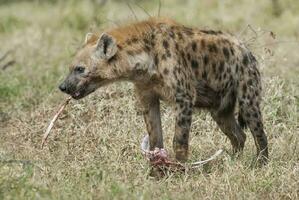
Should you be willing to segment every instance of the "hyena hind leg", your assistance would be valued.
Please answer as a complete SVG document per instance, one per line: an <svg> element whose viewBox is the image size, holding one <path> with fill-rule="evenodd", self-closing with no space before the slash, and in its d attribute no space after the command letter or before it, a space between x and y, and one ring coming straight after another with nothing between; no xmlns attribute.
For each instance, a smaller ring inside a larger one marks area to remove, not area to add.
<svg viewBox="0 0 299 200"><path fill-rule="evenodd" d="M250 103L245 103L243 102L240 106L240 113L246 125L250 130L253 136L257 150L257 154L258 160L261 164L266 164L268 160L268 144L267 137L264 131L261 112L258 104L257 102L255 106Z"/></svg>
<svg viewBox="0 0 299 200"><path fill-rule="evenodd" d="M246 136L239 124L237 122L235 118L234 113L236 102L237 99L235 90L232 89L228 92L227 92L225 96L221 98L221 102L219 107L211 112L213 119L215 120L219 127L225 135L229 138L233 148L233 152L235 153L239 152L243 150L246 139Z"/></svg>
<svg viewBox="0 0 299 200"><path fill-rule="evenodd" d="M211 112L212 118L214 119L221 130L229 139L232 145L233 151L235 153L241 152L243 149L245 144L246 138L246 136L242 129L236 121L233 110L232 110L224 115L222 115L216 112Z"/></svg>

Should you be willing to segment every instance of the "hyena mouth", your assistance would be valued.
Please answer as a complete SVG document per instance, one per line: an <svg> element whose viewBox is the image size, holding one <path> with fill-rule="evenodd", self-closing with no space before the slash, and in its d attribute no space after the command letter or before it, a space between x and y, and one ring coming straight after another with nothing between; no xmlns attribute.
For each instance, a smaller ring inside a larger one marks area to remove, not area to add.
<svg viewBox="0 0 299 200"><path fill-rule="evenodd" d="M79 92L76 92L72 95L71 96L75 99L83 98L81 97L82 95L82 93L78 91Z"/></svg>
<svg viewBox="0 0 299 200"><path fill-rule="evenodd" d="M85 89L81 89L75 92L71 95L72 97L73 98L77 100L82 98L95 91L95 89L88 90L84 88Z"/></svg>

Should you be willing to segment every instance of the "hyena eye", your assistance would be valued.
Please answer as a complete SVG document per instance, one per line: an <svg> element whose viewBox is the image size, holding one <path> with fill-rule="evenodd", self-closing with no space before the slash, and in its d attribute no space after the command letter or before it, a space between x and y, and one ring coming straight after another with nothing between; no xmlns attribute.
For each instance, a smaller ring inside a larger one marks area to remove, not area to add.
<svg viewBox="0 0 299 200"><path fill-rule="evenodd" d="M85 69L84 67L80 66L76 66L74 70L75 70L75 72L79 73L83 73Z"/></svg>

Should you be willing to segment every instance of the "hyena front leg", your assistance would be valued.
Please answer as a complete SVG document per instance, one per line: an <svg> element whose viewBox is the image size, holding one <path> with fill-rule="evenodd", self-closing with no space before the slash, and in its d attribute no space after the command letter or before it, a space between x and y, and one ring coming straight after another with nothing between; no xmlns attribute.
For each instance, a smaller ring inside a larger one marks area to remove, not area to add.
<svg viewBox="0 0 299 200"><path fill-rule="evenodd" d="M176 117L175 134L173 140L173 146L176 158L179 161L184 162L187 160L188 156L188 149L189 135L192 117L192 111L193 107L191 98L186 98L186 95L183 95L179 97L176 97Z"/></svg>
<svg viewBox="0 0 299 200"><path fill-rule="evenodd" d="M149 137L150 150L154 150L155 147L162 148L163 148L163 140L161 123L160 108L160 103L159 98L155 95L148 92L137 92L138 96L139 103L141 107L143 113L144 119Z"/></svg>

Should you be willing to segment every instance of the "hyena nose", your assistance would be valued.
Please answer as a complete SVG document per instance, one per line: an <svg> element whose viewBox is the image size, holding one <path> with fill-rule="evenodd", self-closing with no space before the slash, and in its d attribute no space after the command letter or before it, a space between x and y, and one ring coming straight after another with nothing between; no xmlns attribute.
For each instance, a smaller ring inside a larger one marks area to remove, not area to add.
<svg viewBox="0 0 299 200"><path fill-rule="evenodd" d="M66 85L63 83L59 85L59 89L63 92L66 92Z"/></svg>

